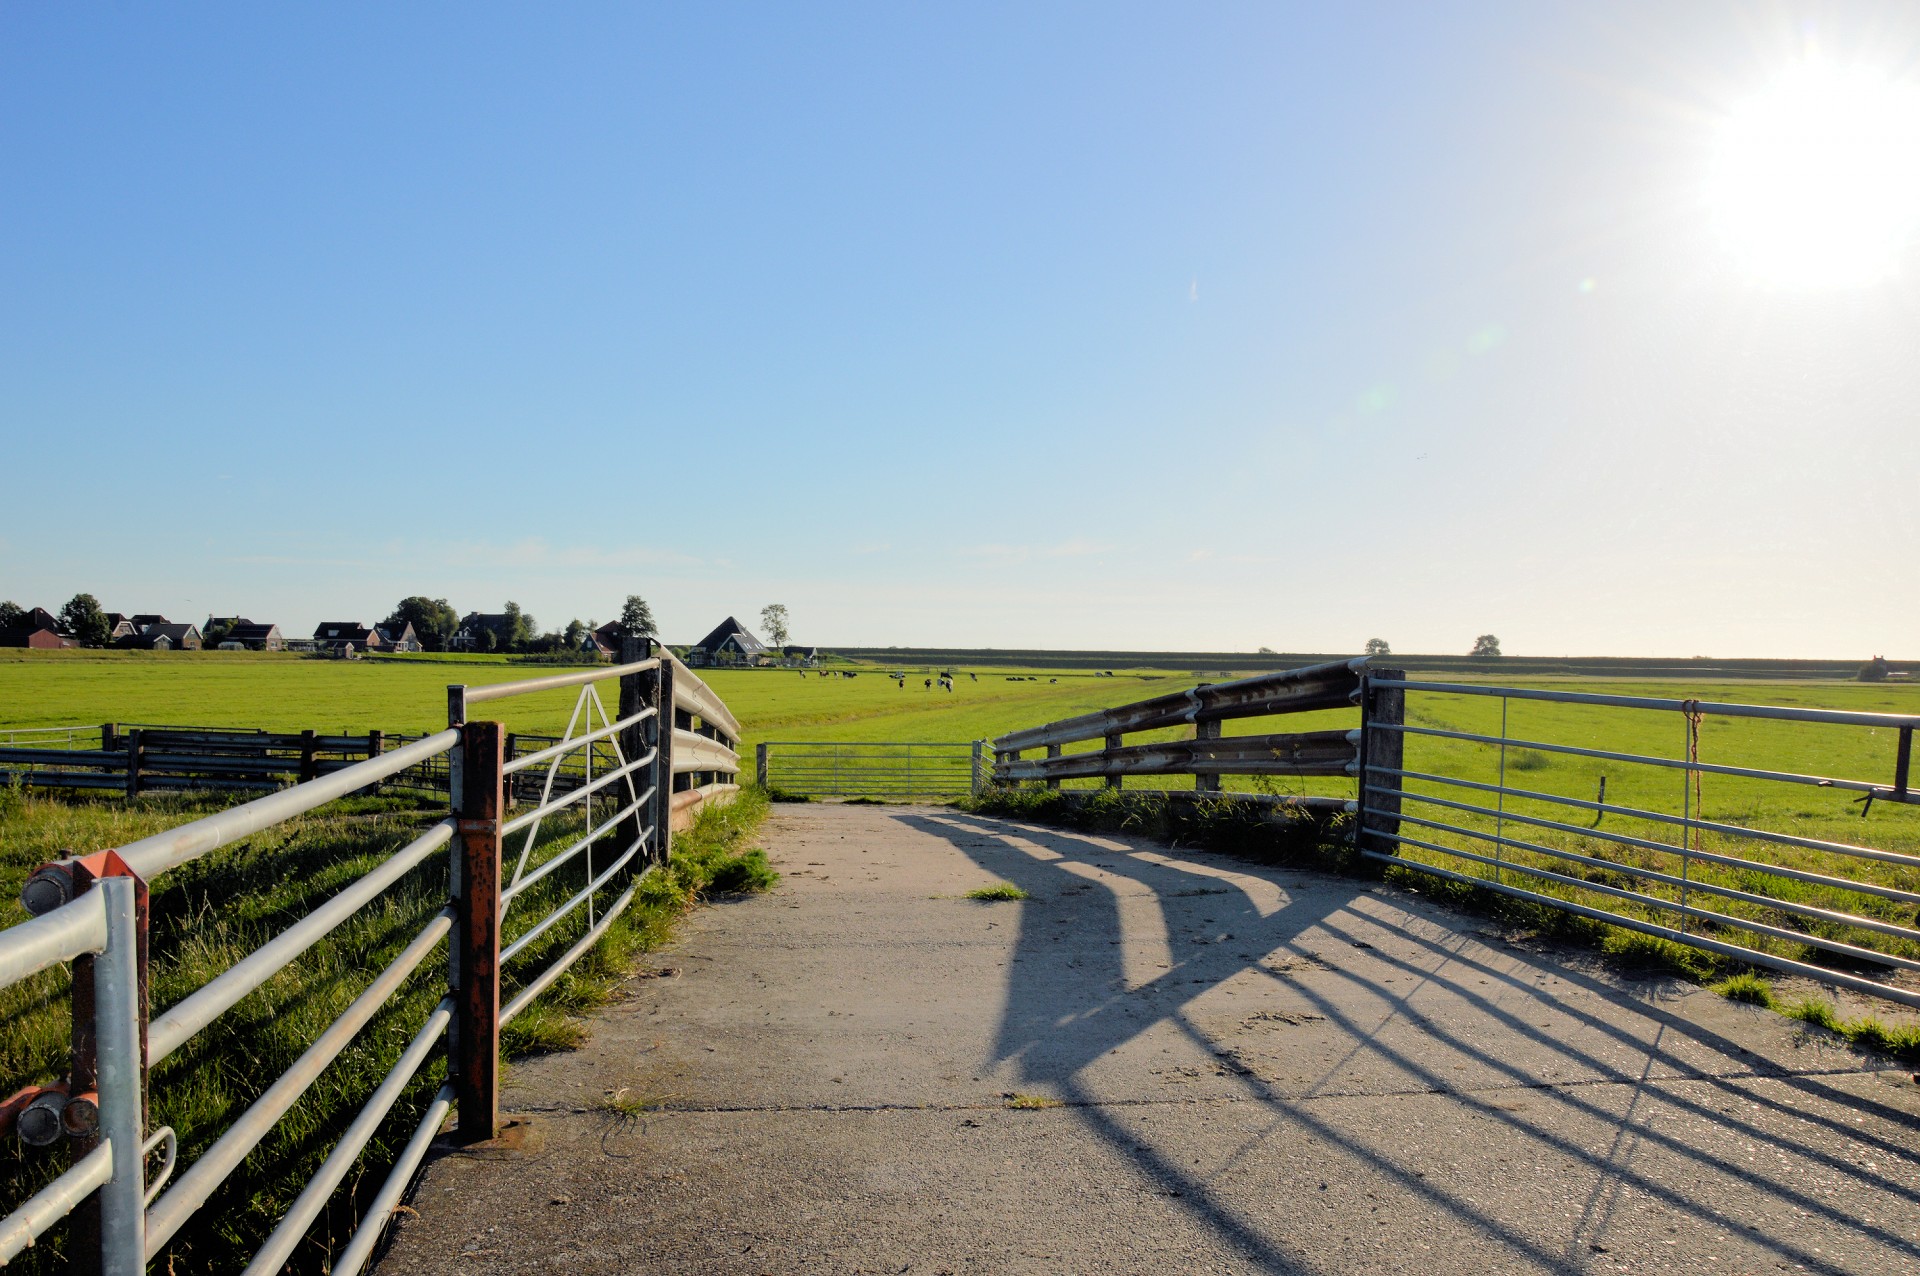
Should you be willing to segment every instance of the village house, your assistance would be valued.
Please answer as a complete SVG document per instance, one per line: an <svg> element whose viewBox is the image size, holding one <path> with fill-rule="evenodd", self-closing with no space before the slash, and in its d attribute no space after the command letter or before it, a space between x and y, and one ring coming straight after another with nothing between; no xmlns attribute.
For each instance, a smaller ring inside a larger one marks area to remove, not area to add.
<svg viewBox="0 0 1920 1276"><path fill-rule="evenodd" d="M53 614L42 608L34 607L26 612L20 625L0 632L0 646L39 649L75 648L79 644L64 628Z"/></svg>
<svg viewBox="0 0 1920 1276"><path fill-rule="evenodd" d="M156 623L150 623L115 642L114 647L126 649L167 651L174 650L200 650L203 646L203 637L198 625L168 623L162 618L154 618Z"/></svg>
<svg viewBox="0 0 1920 1276"><path fill-rule="evenodd" d="M376 627L384 649L395 652L417 652L425 650L411 623L407 621L400 626L382 625Z"/></svg>
<svg viewBox="0 0 1920 1276"><path fill-rule="evenodd" d="M487 638L490 633L496 637L507 628L507 616L503 613L484 613L472 612L463 617L457 630L448 643L449 650L472 651L487 651Z"/></svg>
<svg viewBox="0 0 1920 1276"><path fill-rule="evenodd" d="M318 649L340 652L351 648L354 652L384 649L384 641L379 630L357 622L322 622L314 631L313 639Z"/></svg>
<svg viewBox="0 0 1920 1276"><path fill-rule="evenodd" d="M286 642L278 626L274 624L254 622L244 617L210 618L202 628L202 635L219 632L223 633L219 646L223 649L240 649L262 651L279 651L285 649Z"/></svg>

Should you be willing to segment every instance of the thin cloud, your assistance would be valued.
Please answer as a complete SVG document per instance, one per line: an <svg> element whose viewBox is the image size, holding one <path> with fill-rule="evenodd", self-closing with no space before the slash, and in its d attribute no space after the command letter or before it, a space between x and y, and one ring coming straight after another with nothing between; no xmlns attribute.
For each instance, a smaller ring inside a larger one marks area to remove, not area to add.
<svg viewBox="0 0 1920 1276"><path fill-rule="evenodd" d="M963 547L957 552L964 557L1010 562L1090 557L1107 553L1114 549L1113 544L1082 538L1073 538L1066 541L1051 545L1013 545L997 543Z"/></svg>

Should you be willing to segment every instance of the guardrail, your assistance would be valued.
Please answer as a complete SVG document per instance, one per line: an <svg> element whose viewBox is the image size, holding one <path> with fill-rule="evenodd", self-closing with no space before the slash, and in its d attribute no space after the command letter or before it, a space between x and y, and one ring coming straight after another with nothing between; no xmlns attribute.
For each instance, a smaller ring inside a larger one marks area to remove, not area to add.
<svg viewBox="0 0 1920 1276"><path fill-rule="evenodd" d="M0 932L0 987L72 963L74 1051L65 1082L27 1087L0 1105L0 1129L37 1146L68 1142L72 1167L0 1221L0 1265L13 1258L68 1214L81 1216L68 1241L76 1270L137 1274L212 1197L416 970L447 942L447 994L415 1029L405 1049L247 1266L250 1276L280 1272L414 1078L446 1042L447 1075L330 1271L340 1276L359 1272L449 1112L461 1142L488 1140L497 1128L499 1031L590 949L630 904L646 871L668 861L672 829L690 821L702 802L727 800L736 790L738 725L719 698L668 655L580 673L489 686L448 688L449 729L303 783L115 849L41 866L22 890L32 920ZM424 833L172 1007L148 1019L146 883L183 864L438 757L450 762L452 812ZM447 854L451 897L306 1050L173 1181L172 1131L144 1128L149 1071L443 849ZM468 720L475 703L579 687L568 729L556 744L508 761L500 722ZM509 813L506 796L510 776L556 774L563 760L584 751L584 781L561 794L544 785L535 806ZM505 974L542 953L535 942L573 917L583 933L554 960L509 980ZM563 873L580 884L536 916L514 904L551 896ZM618 715L608 714L592 684L618 678ZM542 824L562 819L583 835L540 838ZM165 1162L149 1183L146 1161L164 1146ZM613 766L597 768L594 751L611 747ZM517 855L508 872L504 856L520 833Z"/></svg>
<svg viewBox="0 0 1920 1276"><path fill-rule="evenodd" d="M769 741L756 744L756 775L762 787L813 797L859 797L894 800L955 798L978 792L986 782L985 742L831 742Z"/></svg>
<svg viewBox="0 0 1920 1276"><path fill-rule="evenodd" d="M1038 781L1057 789L1063 780L1098 778L1119 789L1127 777L1193 775L1197 792L1219 792L1225 775L1348 776L1358 774L1361 740L1359 731L1331 730L1224 737L1220 723L1230 720L1354 706L1360 698L1363 659L1322 664L1176 692L1000 736L994 740L993 780L998 783ZM1193 739L1126 744L1127 734L1192 725ZM1345 798L1293 798L1299 805L1353 809ZM1099 740L1097 749L1067 753L1065 746ZM1045 758L1022 758L1022 753L1044 748Z"/></svg>

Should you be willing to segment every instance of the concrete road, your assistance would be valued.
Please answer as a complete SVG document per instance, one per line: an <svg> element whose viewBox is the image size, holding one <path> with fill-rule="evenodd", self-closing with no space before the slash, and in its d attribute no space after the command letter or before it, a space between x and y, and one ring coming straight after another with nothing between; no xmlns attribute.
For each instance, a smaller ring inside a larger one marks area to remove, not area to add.
<svg viewBox="0 0 1920 1276"><path fill-rule="evenodd" d="M1633 983L1387 887L1111 837L1077 835L931 808L779 806L762 839L785 880L772 894L708 908L598 1022L586 1049L517 1065L506 1107L519 1124L495 1145L434 1160L381 1272L914 1273L1122 1273L1899 1272L1920 1271L1920 1094L1911 1075L1803 1033L1790 1022L1665 979ZM1025 903L976 903L964 892L1004 878L1032 893Z"/></svg>

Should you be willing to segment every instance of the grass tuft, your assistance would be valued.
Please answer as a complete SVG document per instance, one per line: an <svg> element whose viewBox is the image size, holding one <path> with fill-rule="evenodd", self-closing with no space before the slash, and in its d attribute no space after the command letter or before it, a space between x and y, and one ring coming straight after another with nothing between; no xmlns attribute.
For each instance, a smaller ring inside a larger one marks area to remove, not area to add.
<svg viewBox="0 0 1920 1276"><path fill-rule="evenodd" d="M1009 1093L1004 1096L1006 1109L1023 1111L1044 1110L1063 1106L1060 1100L1045 1096L1022 1093Z"/></svg>
<svg viewBox="0 0 1920 1276"><path fill-rule="evenodd" d="M981 901L995 902L1000 901L1018 901L1030 899L1029 893L1020 887L1010 882L1004 881L977 888L966 893L966 898Z"/></svg>
<svg viewBox="0 0 1920 1276"><path fill-rule="evenodd" d="M1761 1006L1770 1009L1775 1008L1776 1000L1769 982L1758 974L1750 971L1736 974L1710 986L1709 990L1733 1001Z"/></svg>

